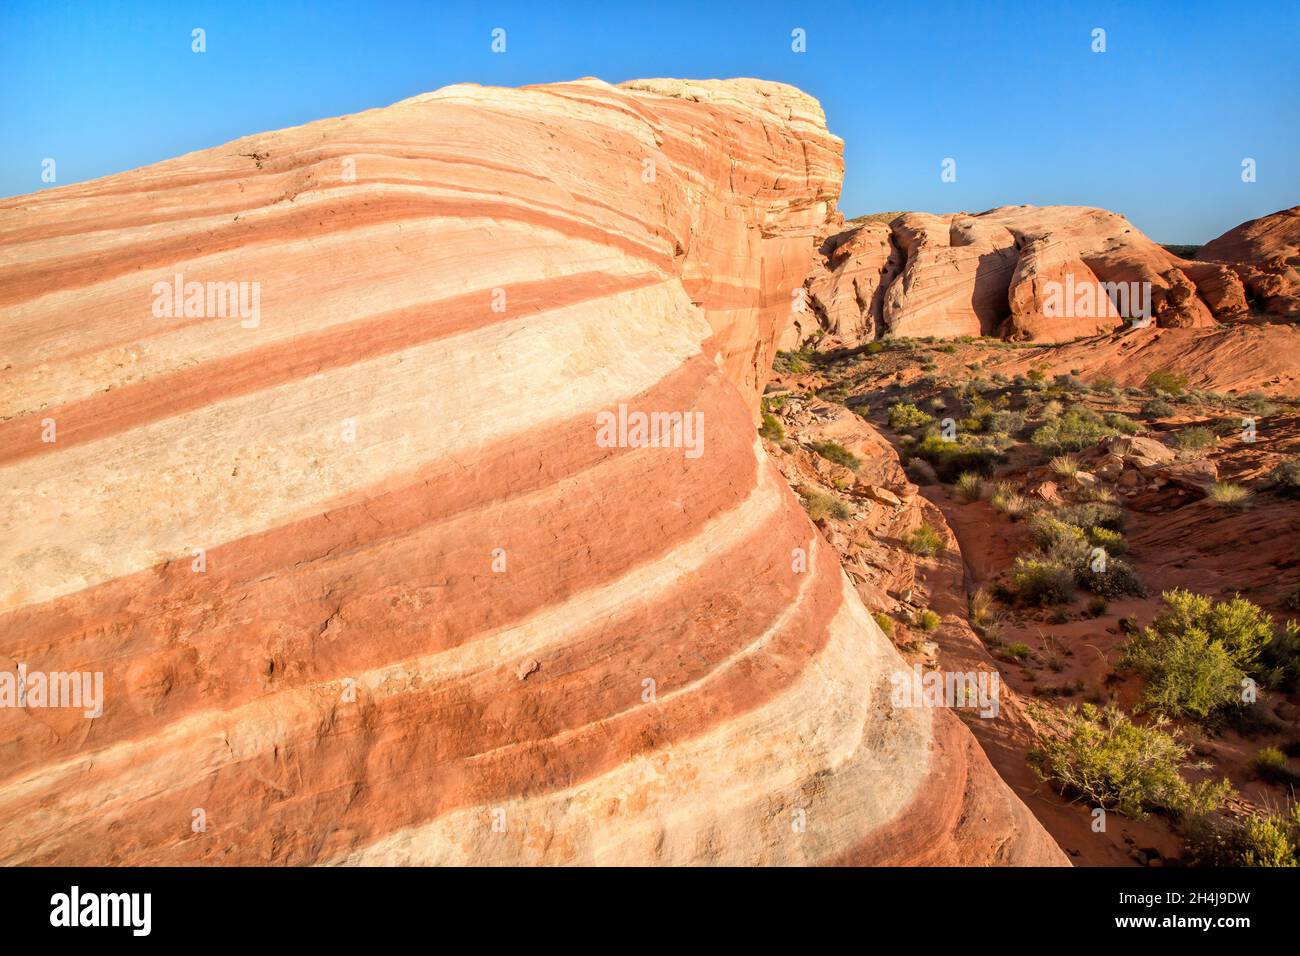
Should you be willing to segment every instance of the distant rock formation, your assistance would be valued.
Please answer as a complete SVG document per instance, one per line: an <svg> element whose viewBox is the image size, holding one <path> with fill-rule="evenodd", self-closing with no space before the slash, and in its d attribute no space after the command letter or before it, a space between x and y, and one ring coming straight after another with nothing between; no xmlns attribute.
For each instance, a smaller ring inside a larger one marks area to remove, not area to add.
<svg viewBox="0 0 1300 956"><path fill-rule="evenodd" d="M583 81L515 90L454 86L383 108L245 139L105 179L0 202L0 335L5 367L0 386L0 653L9 668L104 675L103 712L0 707L0 861L11 864L1065 863L1060 851L1004 783L953 713L892 703L889 675L902 664L753 433L758 395L840 188L841 150L815 101L791 87L757 81Z"/></svg>
<svg viewBox="0 0 1300 956"><path fill-rule="evenodd" d="M1275 314L1300 317L1300 206L1296 206L1245 223L1225 233L1200 249L1196 259L1230 265L1244 286L1249 297L1256 302L1261 310Z"/></svg>
<svg viewBox="0 0 1300 956"><path fill-rule="evenodd" d="M850 344L885 336L920 337L998 336L1014 340L1057 342L1107 332L1132 321L1162 327L1204 327L1245 315L1264 290L1248 292L1239 271L1223 262L1181 259L1147 238L1120 215L1096 208L1012 206L977 214L901 213L886 222L871 220L828 236L805 285L816 324L800 330L805 335L818 329ZM1276 268L1275 255L1260 270Z"/></svg>

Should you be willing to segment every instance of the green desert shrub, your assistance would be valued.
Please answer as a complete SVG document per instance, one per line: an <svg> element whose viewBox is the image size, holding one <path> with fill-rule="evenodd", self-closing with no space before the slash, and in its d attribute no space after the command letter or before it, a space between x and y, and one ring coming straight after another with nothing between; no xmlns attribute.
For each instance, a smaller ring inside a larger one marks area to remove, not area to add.
<svg viewBox="0 0 1300 956"><path fill-rule="evenodd" d="M1025 428L1026 418L1023 412L1004 410L998 410L988 417L985 428L987 432L998 435L1017 436Z"/></svg>
<svg viewBox="0 0 1300 956"><path fill-rule="evenodd" d="M1134 568L1127 562L1115 557L1108 557L1101 561L1095 559L1089 563L1087 570L1076 575L1076 580L1097 595L1109 599L1117 599L1128 595L1143 596L1146 592Z"/></svg>
<svg viewBox="0 0 1300 956"><path fill-rule="evenodd" d="M1300 585L1296 585L1287 592L1283 603L1288 610L1295 611L1300 611Z"/></svg>
<svg viewBox="0 0 1300 956"><path fill-rule="evenodd" d="M1030 511L1030 501L1012 484L1008 482L998 482L989 500L993 507L1014 521Z"/></svg>
<svg viewBox="0 0 1300 956"><path fill-rule="evenodd" d="M1234 842L1239 865L1249 867L1295 867L1300 865L1300 814L1293 813L1290 819L1280 814L1252 815L1242 824Z"/></svg>
<svg viewBox="0 0 1300 956"><path fill-rule="evenodd" d="M1219 481L1213 483L1207 491L1207 498L1214 503L1237 509L1245 508L1249 504L1254 492L1239 484Z"/></svg>
<svg viewBox="0 0 1300 956"><path fill-rule="evenodd" d="M785 431L779 419L774 415L765 411L762 415L762 423L759 429L759 433L763 438L775 442L779 442L783 440L785 436Z"/></svg>
<svg viewBox="0 0 1300 956"><path fill-rule="evenodd" d="M1266 484L1271 490L1288 497L1300 497L1300 458L1295 458L1278 465L1270 471L1266 477Z"/></svg>
<svg viewBox="0 0 1300 956"><path fill-rule="evenodd" d="M814 521L820 521L826 519L844 520L850 516L850 511L845 502L833 495L814 490L810 490L804 494L802 503L810 518Z"/></svg>
<svg viewBox="0 0 1300 956"><path fill-rule="evenodd" d="M1123 510L1118 506L1109 502L1097 500L1060 506L1056 511L1056 515L1060 520L1081 528L1099 527L1117 531L1123 531Z"/></svg>
<svg viewBox="0 0 1300 956"><path fill-rule="evenodd" d="M812 448L823 458L834 463L856 470L860 464L859 459L845 448L837 443L829 441L815 443Z"/></svg>
<svg viewBox="0 0 1300 956"><path fill-rule="evenodd" d="M983 492L983 477L977 472L963 472L958 478L955 484L956 494L959 500L968 503L979 500Z"/></svg>
<svg viewBox="0 0 1300 956"><path fill-rule="evenodd" d="M927 524L923 524L904 536L904 545L910 552L918 556L925 557L933 556L943 551L945 546L943 540L934 529Z"/></svg>
<svg viewBox="0 0 1300 956"><path fill-rule="evenodd" d="M1127 543L1122 533L1098 526L1094 526L1087 530L1087 536L1091 544L1095 547L1103 547L1110 556L1117 556L1123 554L1127 551Z"/></svg>
<svg viewBox="0 0 1300 956"><path fill-rule="evenodd" d="M1082 406L1074 406L1058 417L1050 417L1032 433L1031 441L1047 454L1059 454L1072 451L1077 451L1095 444L1104 438L1117 434L1117 429L1107 423L1099 413Z"/></svg>
<svg viewBox="0 0 1300 956"><path fill-rule="evenodd" d="M1261 652L1258 664L1263 679L1269 686L1281 688L1289 692L1293 692L1300 688L1300 624L1293 620L1287 620L1274 634L1272 639L1266 644Z"/></svg>
<svg viewBox="0 0 1300 956"><path fill-rule="evenodd" d="M888 413L889 424L892 429L899 431L922 428L934 422L933 417L920 409L915 404L899 402L891 406Z"/></svg>
<svg viewBox="0 0 1300 956"><path fill-rule="evenodd" d="M926 609L919 612L915 618L915 623L918 628L925 632L929 633L935 631L938 627L941 621L940 615L930 609Z"/></svg>
<svg viewBox="0 0 1300 956"><path fill-rule="evenodd" d="M997 454L992 448L958 441L949 441L937 435L928 435L916 445L914 454L930 463L934 468L939 479L946 483L954 482L962 472L970 471L986 476L992 473Z"/></svg>
<svg viewBox="0 0 1300 956"><path fill-rule="evenodd" d="M1186 590L1176 589L1161 594L1165 608L1148 628L1130 638L1125 650L1125 662L1147 678L1143 696L1147 707L1164 715L1205 720L1225 708L1242 703L1242 683L1247 673L1254 670L1266 646L1273 640L1274 627L1271 617L1258 606L1239 596L1221 603Z"/></svg>
<svg viewBox="0 0 1300 956"><path fill-rule="evenodd" d="M1200 426L1180 429L1175 435L1175 442L1180 453L1185 457L1202 457L1217 444L1217 438L1211 429Z"/></svg>
<svg viewBox="0 0 1300 956"><path fill-rule="evenodd" d="M1068 797L1080 798L1135 819L1144 819L1152 810L1197 817L1216 809L1231 790L1227 781L1192 784L1183 777L1184 771L1201 767L1190 759L1191 750L1161 718L1148 725L1137 724L1116 707L1099 708L1090 704L1049 714L1042 722L1044 729L1029 757L1042 777L1052 782Z"/></svg>
<svg viewBox="0 0 1300 956"><path fill-rule="evenodd" d="M872 613L873 619L883 633L888 637L892 637L894 630L894 620L882 611L877 611Z"/></svg>
<svg viewBox="0 0 1300 956"><path fill-rule="evenodd" d="M919 485L930 485L937 482L938 478L934 468L928 461L920 458L914 458L907 462L906 471L910 479Z"/></svg>
<svg viewBox="0 0 1300 956"><path fill-rule="evenodd" d="M1047 550L1057 546L1063 542L1071 539L1086 543L1085 534L1081 528L1053 517L1044 515L1035 518L1029 525L1028 532L1031 542L1041 549Z"/></svg>
<svg viewBox="0 0 1300 956"><path fill-rule="evenodd" d="M1203 866L1232 867L1300 867L1300 804L1293 804L1288 812L1267 810L1250 814L1244 817L1207 816L1188 832L1188 844L1196 864Z"/></svg>
<svg viewBox="0 0 1300 956"><path fill-rule="evenodd" d="M1295 776L1288 770L1286 754L1280 749L1275 747L1266 747L1259 750L1256 754L1253 762L1256 773L1263 779L1270 782L1285 783L1293 782Z"/></svg>
<svg viewBox="0 0 1300 956"><path fill-rule="evenodd" d="M1015 596L1024 603L1043 606L1068 603L1073 596L1075 588L1075 576L1072 569L1058 562L1051 561L1045 558L1018 556L1010 569L1008 586Z"/></svg>
<svg viewBox="0 0 1300 956"><path fill-rule="evenodd" d="M1189 378L1185 375L1166 370L1159 370L1151 373L1147 376L1144 385L1146 389L1164 393L1171 396L1181 395L1186 389Z"/></svg>
<svg viewBox="0 0 1300 956"><path fill-rule="evenodd" d="M1058 455L1050 459L1049 464L1049 468L1053 474L1063 478L1071 478L1080 471L1080 467L1077 459L1070 455Z"/></svg>
<svg viewBox="0 0 1300 956"><path fill-rule="evenodd" d="M1124 540L1120 534L1095 526L1088 530L1050 516L1040 516L1031 523L1029 535L1037 550L1018 560L1012 571L1012 587L1022 599L1030 603L1065 603L1074 591L1058 586L1059 575L1069 573L1073 585L1083 587L1103 597L1113 599L1128 595L1141 595L1145 592L1132 566L1116 557L1102 541L1107 541L1113 546Z"/></svg>
<svg viewBox="0 0 1300 956"><path fill-rule="evenodd" d="M1175 414L1175 407L1165 399L1157 397L1150 400L1143 404L1139 413L1143 418L1150 419L1166 418Z"/></svg>
<svg viewBox="0 0 1300 956"><path fill-rule="evenodd" d="M1122 414L1118 413L1109 413L1104 416L1104 421L1105 425L1119 433L1131 435L1136 434L1142 430L1141 424Z"/></svg>
<svg viewBox="0 0 1300 956"><path fill-rule="evenodd" d="M782 374L801 374L807 371L809 367L808 363L811 355L811 349L806 346L798 350L790 351L778 351L773 362L774 370Z"/></svg>

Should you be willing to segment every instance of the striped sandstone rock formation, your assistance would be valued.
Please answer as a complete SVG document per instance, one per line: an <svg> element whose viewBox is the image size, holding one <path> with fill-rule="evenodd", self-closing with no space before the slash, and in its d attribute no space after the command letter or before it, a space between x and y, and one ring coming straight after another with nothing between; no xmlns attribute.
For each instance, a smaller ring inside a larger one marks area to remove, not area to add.
<svg viewBox="0 0 1300 956"><path fill-rule="evenodd" d="M586 81L516 90L455 86L372 111L258 136L86 184L0 202L0 291L4 361L0 393L0 655L7 670L104 673L103 714L34 706L0 708L0 859L9 864L638 863L1045 863L1064 859L949 712L893 708L888 675L900 664L754 435L756 397L840 185L841 149L812 98L771 82ZM628 410L703 414L702 447L608 447L599 415Z"/></svg>

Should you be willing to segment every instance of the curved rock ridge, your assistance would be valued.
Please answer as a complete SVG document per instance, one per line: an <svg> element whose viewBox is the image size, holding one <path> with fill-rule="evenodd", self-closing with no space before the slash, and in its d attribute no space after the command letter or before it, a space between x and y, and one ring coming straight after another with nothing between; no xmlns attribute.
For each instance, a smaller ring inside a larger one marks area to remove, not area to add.
<svg viewBox="0 0 1300 956"><path fill-rule="evenodd" d="M1300 205L1241 224L1202 247L1196 254L1197 259L1229 264L1239 277L1251 299L1256 300L1264 311L1287 316L1300 316Z"/></svg>
<svg viewBox="0 0 1300 956"><path fill-rule="evenodd" d="M901 213L887 222L866 221L826 239L806 284L821 330L851 344L884 336L919 337L1000 336L1014 340L1063 341L1110 331L1133 321L1163 327L1205 327L1247 314L1251 305L1240 277L1224 263L1183 260L1147 238L1122 216L1094 207L1005 206L978 214Z"/></svg>
<svg viewBox="0 0 1300 956"><path fill-rule="evenodd" d="M753 433L758 391L840 187L841 149L815 101L791 87L758 81L582 81L513 90L457 85L380 109L253 137L93 182L0 202L0 292L5 363L0 394L0 658L10 673L103 676L102 699L55 707L31 694L0 709L0 860L8 864L649 863L1064 863L1061 852L997 776L953 713L894 705L889 677L901 664Z"/></svg>

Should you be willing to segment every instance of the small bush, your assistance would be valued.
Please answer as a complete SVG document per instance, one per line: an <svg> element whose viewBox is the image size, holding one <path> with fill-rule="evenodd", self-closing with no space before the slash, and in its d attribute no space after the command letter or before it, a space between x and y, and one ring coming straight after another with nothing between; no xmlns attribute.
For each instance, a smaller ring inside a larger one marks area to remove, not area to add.
<svg viewBox="0 0 1300 956"><path fill-rule="evenodd" d="M1165 393L1172 396L1182 395L1186 389L1188 381L1188 376L1165 370L1161 370L1150 373L1143 384L1146 389Z"/></svg>
<svg viewBox="0 0 1300 956"><path fill-rule="evenodd" d="M1123 531L1123 510L1116 505L1102 501L1092 501L1067 505L1057 508L1056 515L1060 520L1081 528L1099 527L1117 531Z"/></svg>
<svg viewBox="0 0 1300 956"><path fill-rule="evenodd" d="M1263 678L1269 686L1278 687L1293 693L1300 688L1300 624L1293 620L1288 620L1274 634L1272 639L1262 649L1257 666L1261 669Z"/></svg>
<svg viewBox="0 0 1300 956"><path fill-rule="evenodd" d="M1239 509L1244 508L1249 504L1253 494L1250 490L1243 486L1235 483L1218 481L1214 483L1208 490L1207 497L1217 504Z"/></svg>
<svg viewBox="0 0 1300 956"><path fill-rule="evenodd" d="M1175 443L1184 457L1203 457L1206 452L1217 444L1217 438L1212 430L1208 428L1198 426L1179 430L1175 436Z"/></svg>
<svg viewBox="0 0 1300 956"><path fill-rule="evenodd" d="M803 505L810 518L815 522L827 519L846 520L851 513L847 505L839 498L829 494L814 490L810 490L804 495Z"/></svg>
<svg viewBox="0 0 1300 956"><path fill-rule="evenodd" d="M1126 646L1125 661L1148 679L1144 694L1146 705L1161 714L1205 720L1224 708L1241 704L1242 680L1256 665L1265 647L1273 640L1273 619L1255 604L1239 596L1224 602L1215 602L1209 597L1178 589L1161 594L1166 609L1140 634L1132 636Z"/></svg>
<svg viewBox="0 0 1300 956"><path fill-rule="evenodd" d="M1269 782L1288 783L1293 781L1294 776L1287 767L1287 759L1283 751L1275 747L1266 747L1257 752L1254 759L1254 767L1259 777Z"/></svg>
<svg viewBox="0 0 1300 956"><path fill-rule="evenodd" d="M955 486L957 498L966 503L974 502L981 498L983 491L983 479L981 475L975 472L962 472L957 481Z"/></svg>
<svg viewBox="0 0 1300 956"><path fill-rule="evenodd" d="M944 541L933 528L927 524L923 524L904 537L904 544L911 553L923 557L930 557L943 551L945 547Z"/></svg>
<svg viewBox="0 0 1300 956"><path fill-rule="evenodd" d="M990 433L998 435L1017 436L1025 428L1026 418L1022 412L1018 412L1006 410L999 410L989 416L986 422L985 430Z"/></svg>
<svg viewBox="0 0 1300 956"><path fill-rule="evenodd" d="M1081 450L1117 433L1117 429L1110 425L1097 412L1077 405L1058 417L1048 417L1044 424L1033 432L1030 440L1041 449L1050 454Z"/></svg>
<svg viewBox="0 0 1300 956"><path fill-rule="evenodd" d="M1014 642L1005 648L1003 652L1005 656L1017 662L1024 662L1030 657L1031 653L1029 646L1021 642Z"/></svg>
<svg viewBox="0 0 1300 956"><path fill-rule="evenodd" d="M1175 414L1174 406L1162 398L1154 398L1143 404L1139 413L1143 418L1150 419L1166 418Z"/></svg>
<svg viewBox="0 0 1300 956"><path fill-rule="evenodd" d="M1049 462L1049 468L1053 474L1063 478L1071 478L1080 471L1080 467L1078 461L1073 456L1067 455L1060 455L1052 458Z"/></svg>
<svg viewBox="0 0 1300 956"><path fill-rule="evenodd" d="M763 438L775 442L779 442L783 440L785 436L785 431L779 419L774 415L765 411L762 415L762 424L759 429L759 433Z"/></svg>
<svg viewBox="0 0 1300 956"><path fill-rule="evenodd" d="M1144 596L1146 592L1134 568L1128 563L1117 558L1105 559L1104 565L1094 569L1091 563L1086 571L1075 576L1079 583L1103 598L1116 599L1129 595Z"/></svg>
<svg viewBox="0 0 1300 956"><path fill-rule="evenodd" d="M1030 510L1030 501L1008 482L999 482L989 500L994 508L1006 515L1013 521L1018 519Z"/></svg>
<svg viewBox="0 0 1300 956"><path fill-rule="evenodd" d="M1284 600L1284 605L1288 610L1295 611L1300 611L1300 585L1297 585L1288 592Z"/></svg>
<svg viewBox="0 0 1300 956"><path fill-rule="evenodd" d="M1286 497L1300 497L1300 458L1287 461L1273 468L1266 477L1266 484L1272 490Z"/></svg>
<svg viewBox="0 0 1300 956"><path fill-rule="evenodd" d="M936 483L938 479L935 469L927 460L916 458L907 463L906 470L909 477L918 485L928 485Z"/></svg>
<svg viewBox="0 0 1300 956"><path fill-rule="evenodd" d="M1067 603L1074 596L1075 576L1072 569L1061 564L1038 558L1021 556L1016 559L1010 571L1009 586L1013 593L1023 602L1042 606Z"/></svg>
<svg viewBox="0 0 1300 956"><path fill-rule="evenodd" d="M898 402L891 406L888 413L889 426L893 429L899 431L921 428L933 423L934 418L913 404Z"/></svg>
<svg viewBox="0 0 1300 956"><path fill-rule="evenodd" d="M1085 703L1080 710L1069 708L1043 721L1048 727L1029 756L1043 778L1056 784L1067 796L1081 798L1134 819L1142 819L1155 810L1194 817L1206 814L1218 807L1230 791L1228 781L1188 784L1182 771L1199 766L1190 761L1190 750L1161 719L1149 726L1135 725L1125 713L1112 706L1103 710Z"/></svg>
<svg viewBox="0 0 1300 956"><path fill-rule="evenodd" d="M1136 434L1142 430L1142 426L1137 422L1130 418L1120 413L1110 413L1104 416L1104 421L1106 426L1113 429L1119 433L1131 435Z"/></svg>
<svg viewBox="0 0 1300 956"><path fill-rule="evenodd" d="M1290 820L1277 813L1250 817L1242 827L1236 841L1239 855L1240 865L1250 867L1295 867L1300 864L1300 815L1294 814Z"/></svg>
<svg viewBox="0 0 1300 956"><path fill-rule="evenodd" d="M985 588L979 588L968 597L968 617L973 627L978 628L994 622L995 616L992 596Z"/></svg>
<svg viewBox="0 0 1300 956"><path fill-rule="evenodd" d="M1038 547L1045 550L1055 547L1067 540L1077 540L1081 542L1085 540L1084 532L1081 528L1050 516L1041 516L1032 521L1028 530L1030 540Z"/></svg>
<svg viewBox="0 0 1300 956"><path fill-rule="evenodd" d="M1295 867L1300 864L1300 804L1294 804L1289 813L1268 812L1253 814L1245 818L1205 817L1189 834L1189 844L1197 864L1205 866L1236 867Z"/></svg>
<svg viewBox="0 0 1300 956"><path fill-rule="evenodd" d="M926 609L921 611L916 615L915 622L916 626L923 631L929 633L935 631L938 627L941 621L940 615L932 610Z"/></svg>
<svg viewBox="0 0 1300 956"><path fill-rule="evenodd" d="M1088 541L1096 547L1101 547L1106 550L1109 555L1116 556L1126 553L1127 543L1121 533L1102 527L1095 526L1087 530Z"/></svg>
<svg viewBox="0 0 1300 956"><path fill-rule="evenodd" d="M856 471L860 465L859 459L838 443L827 441L814 444L813 449L823 458L836 464L844 466Z"/></svg>
<svg viewBox="0 0 1300 956"><path fill-rule="evenodd" d="M877 611L872 613L873 619L883 633L888 637L892 637L894 632L894 620L882 611Z"/></svg>
<svg viewBox="0 0 1300 956"><path fill-rule="evenodd" d="M773 362L774 370L782 374L802 374L808 370L808 363L811 353L810 347L806 346L796 351L778 351Z"/></svg>
<svg viewBox="0 0 1300 956"><path fill-rule="evenodd" d="M953 482L962 472L971 471L987 476L992 472L997 453L990 448L954 441L949 441L937 435L929 435L916 445L915 454L931 463L940 481Z"/></svg>

